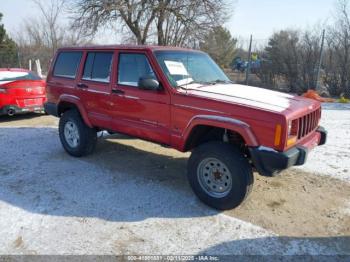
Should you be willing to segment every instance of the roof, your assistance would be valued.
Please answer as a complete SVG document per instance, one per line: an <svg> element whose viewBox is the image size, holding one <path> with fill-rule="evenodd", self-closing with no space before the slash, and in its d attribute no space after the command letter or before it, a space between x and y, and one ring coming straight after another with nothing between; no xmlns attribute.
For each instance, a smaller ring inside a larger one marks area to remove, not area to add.
<svg viewBox="0 0 350 262"><path fill-rule="evenodd" d="M130 50L148 50L152 51L161 50L166 50L191 51L195 51L200 52L202 51L186 48L169 46L165 46L147 45L88 45L86 46L69 46L60 48L59 50L68 49L76 49L80 50L93 49L101 49L99 50L107 49L111 49Z"/></svg>

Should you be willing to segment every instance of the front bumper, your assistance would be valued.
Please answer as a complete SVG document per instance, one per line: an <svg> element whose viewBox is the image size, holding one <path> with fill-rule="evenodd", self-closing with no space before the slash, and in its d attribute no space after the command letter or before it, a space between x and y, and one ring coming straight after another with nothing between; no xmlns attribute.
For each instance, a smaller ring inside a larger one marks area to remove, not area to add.
<svg viewBox="0 0 350 262"><path fill-rule="evenodd" d="M281 171L290 167L303 165L306 162L309 151L313 149L315 146L324 145L327 139L327 131L323 127L319 127L313 135L313 136L308 139L308 141L301 145L292 148L287 151L283 152L278 152L274 150L269 148L259 147L249 148L252 160L255 167L260 174L264 176L275 176Z"/></svg>

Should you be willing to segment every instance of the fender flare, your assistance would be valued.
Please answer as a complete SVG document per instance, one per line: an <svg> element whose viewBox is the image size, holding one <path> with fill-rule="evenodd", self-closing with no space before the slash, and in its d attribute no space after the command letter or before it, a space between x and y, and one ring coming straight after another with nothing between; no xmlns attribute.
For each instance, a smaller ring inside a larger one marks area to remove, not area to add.
<svg viewBox="0 0 350 262"><path fill-rule="evenodd" d="M60 105L60 104L65 102L73 104L76 106L85 124L91 128L93 127L90 120L89 121L88 115L79 97L72 95L71 95L64 94L59 97L59 99L57 111Z"/></svg>
<svg viewBox="0 0 350 262"><path fill-rule="evenodd" d="M258 141L251 128L248 124L240 120L228 117L217 116L213 115L198 115L193 117L187 126L183 135L182 148L184 149L186 145L188 139L192 131L196 126L201 125L211 126L225 129L236 132L242 136L246 144L250 147L255 147L259 146Z"/></svg>

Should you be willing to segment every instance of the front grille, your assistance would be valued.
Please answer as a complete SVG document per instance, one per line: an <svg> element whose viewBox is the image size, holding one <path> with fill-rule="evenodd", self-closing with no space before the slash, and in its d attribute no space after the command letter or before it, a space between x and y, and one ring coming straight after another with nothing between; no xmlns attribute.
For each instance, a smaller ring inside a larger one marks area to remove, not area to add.
<svg viewBox="0 0 350 262"><path fill-rule="evenodd" d="M314 131L318 126L321 115L321 108L318 108L318 109L298 119L298 139L300 139L306 136L310 133Z"/></svg>

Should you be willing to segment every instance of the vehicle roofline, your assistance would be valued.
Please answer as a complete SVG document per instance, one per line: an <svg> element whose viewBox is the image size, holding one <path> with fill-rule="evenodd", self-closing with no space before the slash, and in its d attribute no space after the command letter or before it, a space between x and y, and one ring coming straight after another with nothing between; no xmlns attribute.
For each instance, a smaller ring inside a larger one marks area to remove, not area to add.
<svg viewBox="0 0 350 262"><path fill-rule="evenodd" d="M86 46L68 46L59 48L58 51L75 50L87 50L91 49L100 50L110 49L123 50L133 50L152 51L162 51L160 50L169 51L173 50L176 51L190 51L201 52L203 51L188 48L169 46L144 45L88 45Z"/></svg>

